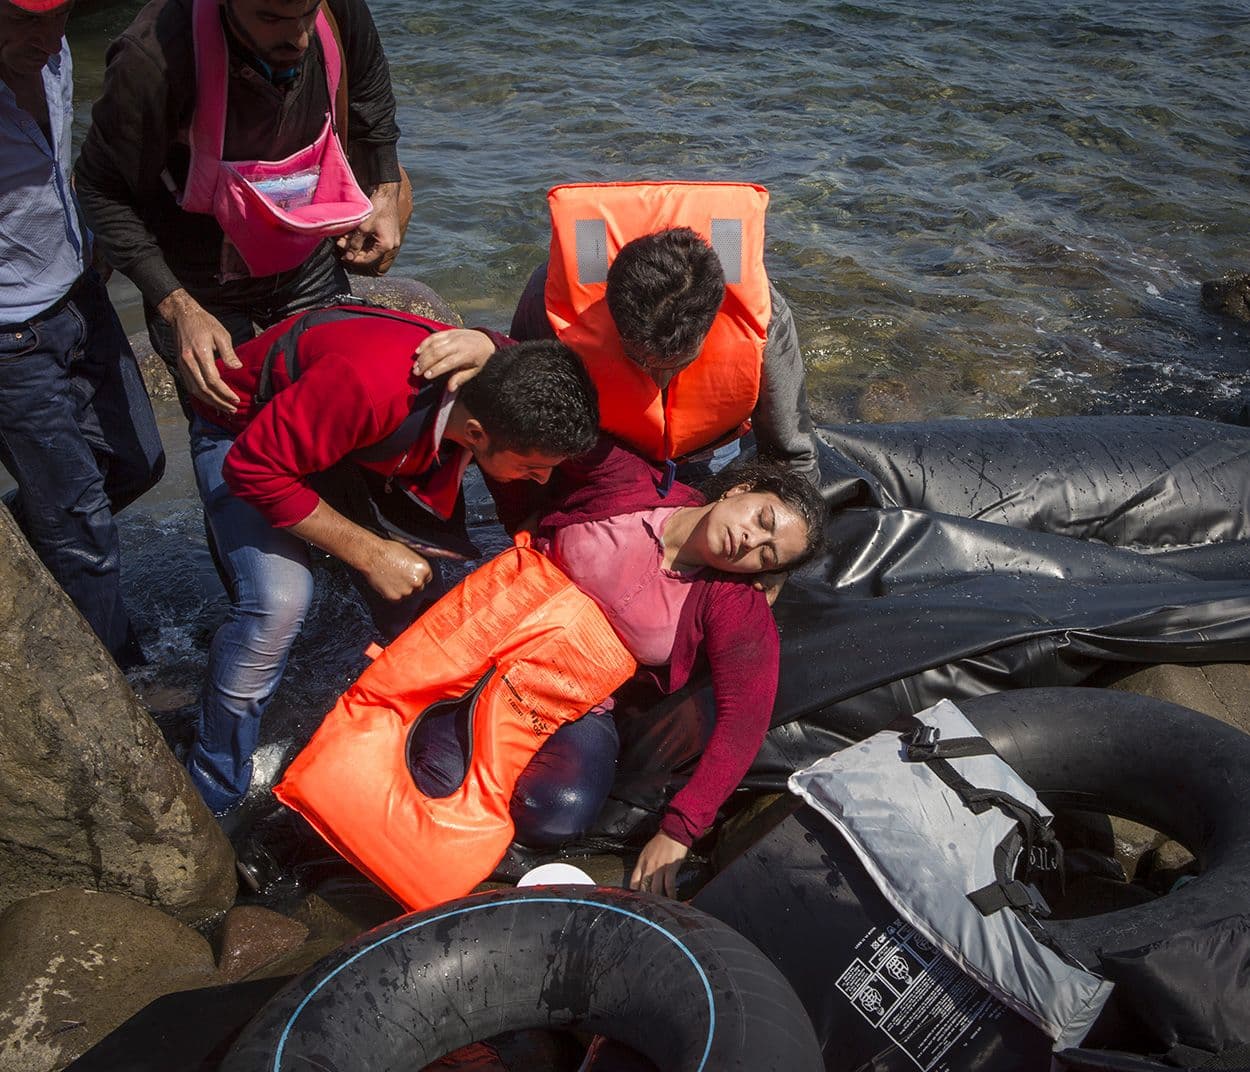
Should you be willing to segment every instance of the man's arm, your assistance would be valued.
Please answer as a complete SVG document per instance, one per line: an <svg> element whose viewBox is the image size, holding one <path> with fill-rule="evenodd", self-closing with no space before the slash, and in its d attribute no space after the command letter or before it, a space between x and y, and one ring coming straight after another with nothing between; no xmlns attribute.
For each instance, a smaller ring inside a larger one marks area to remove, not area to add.
<svg viewBox="0 0 1250 1072"><path fill-rule="evenodd" d="M357 375L356 362L325 356L265 406L237 438L224 461L223 477L233 493L253 506L275 527L286 528L360 571L372 587L386 599L399 600L428 583L432 572L425 558L402 543L383 538L353 522L325 502L309 484L310 477L333 467L357 449L378 442L395 429L397 413L379 413L368 385Z"/></svg>
<svg viewBox="0 0 1250 1072"><path fill-rule="evenodd" d="M395 117L396 106L387 62L369 8L360 0L337 0L331 5L341 32L348 87L348 152L355 177L374 205L374 211L358 228L337 240L345 263L351 270L381 273L389 267L400 247L405 190L398 162L397 147L399 132ZM411 211L411 187L407 187L407 207Z"/></svg>
<svg viewBox="0 0 1250 1072"><path fill-rule="evenodd" d="M235 411L239 398L223 382L215 363L218 356L230 367L240 367L227 330L183 289L137 209L145 198L165 195L162 178L175 134L180 108L176 94L185 90L185 82L171 82L166 61L151 54L136 40L124 34L108 51L103 93L93 108L93 119L75 167L74 182L80 208L108 262L134 281L145 299L173 328L178 352L174 355L183 384L196 397L222 412Z"/></svg>
<svg viewBox="0 0 1250 1072"><path fill-rule="evenodd" d="M818 445L808 407L805 386L805 370L792 313L781 294L770 284L772 311L764 353L759 397L752 421L761 457L784 461L814 484L819 484Z"/></svg>
<svg viewBox="0 0 1250 1072"><path fill-rule="evenodd" d="M557 336L552 328L545 309L545 289L548 267L548 263L544 261L533 271L519 300L509 330L510 337L518 341L527 341L539 339L553 339Z"/></svg>
<svg viewBox="0 0 1250 1072"><path fill-rule="evenodd" d="M400 542L383 538L348 519L321 499L304 520L288 527L294 534L334 556L361 573L372 588L386 600L397 601L426 586L432 577L431 567L423 556Z"/></svg>
<svg viewBox="0 0 1250 1072"><path fill-rule="evenodd" d="M138 42L124 34L108 49L103 91L92 109L92 120L75 166L75 189L82 213L109 262L136 284L148 304L155 307L181 285L165 261L156 239L139 214L138 207L146 193L160 189L177 120L169 98L167 73L164 62L148 53Z"/></svg>

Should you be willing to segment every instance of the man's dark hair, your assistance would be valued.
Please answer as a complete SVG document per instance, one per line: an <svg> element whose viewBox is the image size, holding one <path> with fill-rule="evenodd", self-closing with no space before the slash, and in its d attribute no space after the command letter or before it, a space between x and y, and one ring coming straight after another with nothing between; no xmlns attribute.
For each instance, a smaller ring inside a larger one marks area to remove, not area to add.
<svg viewBox="0 0 1250 1072"><path fill-rule="evenodd" d="M599 419L596 389L578 357L562 343L540 340L499 348L487 361L478 374L459 389L459 398L491 439L491 449L569 457L589 451L597 439Z"/></svg>
<svg viewBox="0 0 1250 1072"><path fill-rule="evenodd" d="M700 484L698 490L703 493L709 502L722 498L731 489L743 485L753 492L772 493L795 512L805 524L807 531L807 542L803 552L795 559L772 572L790 572L807 563L824 549L826 538L824 525L829 513L829 507L818 489L804 477L781 462L756 459L750 462L721 470Z"/></svg>
<svg viewBox="0 0 1250 1072"><path fill-rule="evenodd" d="M606 300L619 334L630 357L644 365L668 365L683 358L694 360L725 298L725 279L722 266L711 245L690 228L674 228L636 239L626 244L618 253L607 273Z"/></svg>

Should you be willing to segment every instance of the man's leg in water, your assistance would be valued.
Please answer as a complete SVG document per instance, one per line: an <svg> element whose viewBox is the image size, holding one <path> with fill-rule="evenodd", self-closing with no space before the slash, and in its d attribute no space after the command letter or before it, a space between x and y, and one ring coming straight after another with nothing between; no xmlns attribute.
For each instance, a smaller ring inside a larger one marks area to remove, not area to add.
<svg viewBox="0 0 1250 1072"><path fill-rule="evenodd" d="M222 478L221 468L233 436L197 417L192 424L192 460L206 514L228 582L232 603L226 620L219 628L212 643L196 735L187 763L193 780L211 810L220 814L241 801L248 789L261 718L282 677L289 651L302 625L314 590L307 545L296 536L270 525L255 509L232 494Z"/></svg>

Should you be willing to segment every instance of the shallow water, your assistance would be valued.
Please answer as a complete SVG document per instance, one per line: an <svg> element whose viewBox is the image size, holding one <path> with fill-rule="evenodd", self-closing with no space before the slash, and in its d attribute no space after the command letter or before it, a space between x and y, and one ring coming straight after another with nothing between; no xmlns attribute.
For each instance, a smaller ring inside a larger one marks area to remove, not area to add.
<svg viewBox="0 0 1250 1072"><path fill-rule="evenodd" d="M1181 413L1240 420L1250 399L1250 329L1199 308L1199 281L1248 268L1246 246L1250 107L1247 103L1250 12L1243 3L1008 2L782 0L770 5L646 0L606 11L558 0L527 3L372 0L399 99L400 153L417 189L417 207L397 271L428 281L475 323L504 328L529 270L546 254L545 188L562 181L663 178L752 180L771 189L767 265L799 321L815 416L826 421L1115 412ZM162 497L140 503L125 526L131 597L158 662L155 684L198 683L206 639L224 604L199 544L198 513L183 463L175 461ZM297 650L265 734L278 744L304 732L356 665L366 626L347 584L333 573ZM78 12L70 28L77 62L79 137L102 79L103 49L138 7L124 3ZM129 330L140 327L134 291L119 280L114 289ZM185 447L177 414L163 414L170 454Z"/></svg>

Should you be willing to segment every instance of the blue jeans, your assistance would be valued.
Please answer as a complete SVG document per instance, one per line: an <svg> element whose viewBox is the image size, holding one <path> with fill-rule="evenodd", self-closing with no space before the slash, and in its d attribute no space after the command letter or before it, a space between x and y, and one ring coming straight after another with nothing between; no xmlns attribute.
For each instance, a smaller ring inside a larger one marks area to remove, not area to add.
<svg viewBox="0 0 1250 1072"><path fill-rule="evenodd" d="M191 426L191 458L208 525L231 600L227 617L213 638L195 738L187 760L191 777L210 809L220 814L241 801L248 789L263 713L278 688L291 648L301 628L314 591L308 544L287 530L273 527L257 510L231 493L222 476L222 464L233 442L232 434L195 416ZM389 637L402 624L410 623L436 594L434 581L426 589L398 603L386 603L376 596L370 602L380 628Z"/></svg>
<svg viewBox="0 0 1250 1072"><path fill-rule="evenodd" d="M589 831L602 808L613 783L620 740L610 707L600 704L578 719L560 726L530 761L516 783L509 809L515 826L515 840L531 848L552 849ZM467 712L460 707L418 721L409 752L410 772L417 787L429 797L449 796L466 777L470 747Z"/></svg>
<svg viewBox="0 0 1250 1072"><path fill-rule="evenodd" d="M166 462L150 402L132 351L100 278L89 270L62 304L24 324L0 326L0 461L18 484L6 502L37 554L123 669L144 662L121 596L119 539L113 516L160 480Z"/></svg>

